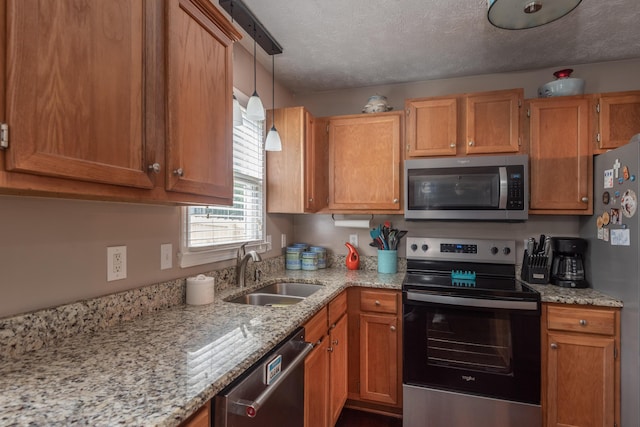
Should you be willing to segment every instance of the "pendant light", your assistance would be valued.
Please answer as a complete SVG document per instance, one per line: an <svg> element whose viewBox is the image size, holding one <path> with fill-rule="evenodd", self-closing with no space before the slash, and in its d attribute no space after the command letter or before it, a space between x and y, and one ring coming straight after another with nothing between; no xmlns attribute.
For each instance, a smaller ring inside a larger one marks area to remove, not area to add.
<svg viewBox="0 0 640 427"><path fill-rule="evenodd" d="M265 120L265 111L262 103L259 97L257 92L256 75L256 37L255 22L254 25L254 90L253 94L249 99L247 106L246 114L248 119L256 121L261 121Z"/></svg>
<svg viewBox="0 0 640 427"><path fill-rule="evenodd" d="M537 27L554 21L564 16L573 10L580 4L581 0L487 0L488 6L488 11L487 16L491 24L499 28L516 30Z"/></svg>
<svg viewBox="0 0 640 427"><path fill-rule="evenodd" d="M265 151L282 151L282 146L281 139L277 130L275 126L275 67L274 63L275 55L272 55L272 126L267 135L265 143Z"/></svg>

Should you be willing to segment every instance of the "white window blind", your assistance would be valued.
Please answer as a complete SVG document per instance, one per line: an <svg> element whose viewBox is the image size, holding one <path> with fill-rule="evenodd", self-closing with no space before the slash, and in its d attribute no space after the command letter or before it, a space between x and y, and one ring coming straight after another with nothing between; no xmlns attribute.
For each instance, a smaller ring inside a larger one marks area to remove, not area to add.
<svg viewBox="0 0 640 427"><path fill-rule="evenodd" d="M233 128L233 153L234 193L232 206L194 206L185 208L185 227L183 252L208 250L229 252L225 255L218 255L204 262L209 262L231 258L234 253L230 250L237 248L240 243L249 242L249 246L260 245L264 240L264 178L263 123L249 120L245 117L246 111L242 109L243 125Z"/></svg>

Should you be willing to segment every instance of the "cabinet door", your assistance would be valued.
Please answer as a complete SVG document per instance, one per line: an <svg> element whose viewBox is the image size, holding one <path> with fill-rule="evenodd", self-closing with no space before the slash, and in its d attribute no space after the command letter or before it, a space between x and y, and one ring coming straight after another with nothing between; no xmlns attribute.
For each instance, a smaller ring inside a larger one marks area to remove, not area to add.
<svg viewBox="0 0 640 427"><path fill-rule="evenodd" d="M592 157L589 151L588 114L588 99L579 97L565 97L564 98L529 100L530 122L529 126L530 140L530 209L531 213L572 214L592 214Z"/></svg>
<svg viewBox="0 0 640 427"><path fill-rule="evenodd" d="M272 213L296 213L315 212L327 205L327 137L326 120L315 118L301 106L268 111L267 123L270 123L273 117L282 141L283 149L279 152L267 152L267 212Z"/></svg>
<svg viewBox="0 0 640 427"><path fill-rule="evenodd" d="M458 102L457 98L436 98L434 99L410 100L406 102L407 122L406 126L407 148L407 156L412 157L456 155Z"/></svg>
<svg viewBox="0 0 640 427"><path fill-rule="evenodd" d="M77 180L151 189L154 185L147 172L143 118L144 44L145 14L143 2L83 2L81 8L74 0L11 0L6 3L7 27L6 115L10 130L10 146L6 153L6 170Z"/></svg>
<svg viewBox="0 0 640 427"><path fill-rule="evenodd" d="M466 136L465 147L467 154L506 153L517 153L520 149L519 139L520 135L520 106L522 105L523 93L522 88L513 90L490 92L474 95L467 95L466 100Z"/></svg>
<svg viewBox="0 0 640 427"><path fill-rule="evenodd" d="M384 315L360 314L360 398L393 405L398 403L398 331L398 320L396 316Z"/></svg>
<svg viewBox="0 0 640 427"><path fill-rule="evenodd" d="M317 344L313 351L309 354L305 360L305 394L304 398L305 404L305 427L329 427L328 419L329 415L329 382L329 366L328 337L324 336L323 340Z"/></svg>
<svg viewBox="0 0 640 427"><path fill-rule="evenodd" d="M167 46L167 110L168 118L166 185L167 190L214 197L222 204L231 204L233 187L232 100L232 40L217 24L217 10L207 0L179 0L167 2L167 23L168 27Z"/></svg>
<svg viewBox="0 0 640 427"><path fill-rule="evenodd" d="M615 402L614 354L615 338L573 335L558 333L548 333L549 347L547 351L548 368L547 373L547 426L579 426L584 427L614 426Z"/></svg>
<svg viewBox="0 0 640 427"><path fill-rule="evenodd" d="M329 337L330 341L330 383L329 387L330 391L330 406L330 419L332 427L335 424L346 401L348 392L347 387L347 377L348 373L347 364L348 363L347 356L348 341L347 336L348 332L347 327L347 316L343 315L337 323L335 327L331 329Z"/></svg>
<svg viewBox="0 0 640 427"><path fill-rule="evenodd" d="M329 208L336 211L363 210L400 210L400 177L401 113L380 113L374 114L330 118L329 124Z"/></svg>
<svg viewBox="0 0 640 427"><path fill-rule="evenodd" d="M619 147L628 143L631 137L640 132L640 90L626 94L618 93L610 95L606 94L601 95L599 101L599 149L613 149Z"/></svg>
<svg viewBox="0 0 640 427"><path fill-rule="evenodd" d="M307 155L305 158L305 212L316 212L326 207L328 203L328 179L327 175L328 167L328 120L325 118L313 118L307 111L307 123L309 123L307 130L306 147Z"/></svg>

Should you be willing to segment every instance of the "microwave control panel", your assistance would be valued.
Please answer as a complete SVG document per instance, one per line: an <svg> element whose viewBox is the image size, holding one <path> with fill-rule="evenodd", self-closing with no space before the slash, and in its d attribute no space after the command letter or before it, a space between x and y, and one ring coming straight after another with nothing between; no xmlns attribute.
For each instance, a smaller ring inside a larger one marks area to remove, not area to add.
<svg viewBox="0 0 640 427"><path fill-rule="evenodd" d="M523 210L525 205L524 201L525 193L524 188L525 184L524 179L524 171L522 166L508 166L507 169L508 184L507 205L507 210Z"/></svg>

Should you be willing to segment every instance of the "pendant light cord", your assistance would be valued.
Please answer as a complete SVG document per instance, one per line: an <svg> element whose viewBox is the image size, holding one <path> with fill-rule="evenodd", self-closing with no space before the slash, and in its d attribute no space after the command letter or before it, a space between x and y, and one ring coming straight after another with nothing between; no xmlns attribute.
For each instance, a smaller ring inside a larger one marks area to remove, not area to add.
<svg viewBox="0 0 640 427"><path fill-rule="evenodd" d="M276 54L272 55L272 128L275 128L275 55Z"/></svg>
<svg viewBox="0 0 640 427"><path fill-rule="evenodd" d="M256 25L254 21L253 25L254 25L254 51L254 94L258 93L257 92L257 87L256 68L256 59L257 61L256 52Z"/></svg>

